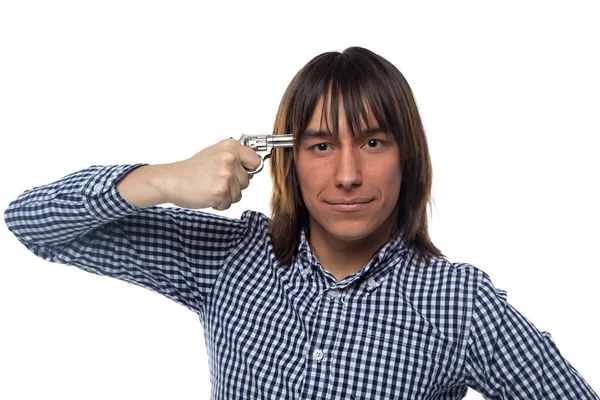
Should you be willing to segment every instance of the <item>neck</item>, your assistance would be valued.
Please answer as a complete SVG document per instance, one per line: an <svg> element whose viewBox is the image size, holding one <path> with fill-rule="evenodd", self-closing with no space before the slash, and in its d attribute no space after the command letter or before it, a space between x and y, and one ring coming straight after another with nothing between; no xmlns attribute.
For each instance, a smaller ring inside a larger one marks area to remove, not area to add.
<svg viewBox="0 0 600 400"><path fill-rule="evenodd" d="M363 238L355 240L344 240L333 236L328 233L318 224L314 221L311 221L308 240L316 257L322 266L336 277L336 279L341 280L350 275L361 270L384 245L390 240L391 232L391 227L387 226L382 226L376 231Z"/></svg>

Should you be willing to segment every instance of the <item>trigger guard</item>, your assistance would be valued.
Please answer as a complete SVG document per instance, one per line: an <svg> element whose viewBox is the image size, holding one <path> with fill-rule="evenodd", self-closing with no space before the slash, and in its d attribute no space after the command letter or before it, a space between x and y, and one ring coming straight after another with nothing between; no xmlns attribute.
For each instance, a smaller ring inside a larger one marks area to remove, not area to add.
<svg viewBox="0 0 600 400"><path fill-rule="evenodd" d="M253 175L261 171L264 166L264 160L261 156L261 162L258 168L254 171L248 171L249 176L250 175Z"/></svg>

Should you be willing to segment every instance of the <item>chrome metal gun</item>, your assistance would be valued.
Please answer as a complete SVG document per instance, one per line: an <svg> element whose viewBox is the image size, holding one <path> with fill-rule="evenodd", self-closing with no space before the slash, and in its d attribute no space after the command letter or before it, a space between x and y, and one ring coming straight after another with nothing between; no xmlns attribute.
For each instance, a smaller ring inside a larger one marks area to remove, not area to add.
<svg viewBox="0 0 600 400"><path fill-rule="evenodd" d="M270 157L271 153L274 148L289 148L293 147L293 134L289 134L273 135L269 134L253 135L248 135L242 134L238 142L245 146L249 147L254 150L261 157L261 162L258 168L254 171L248 171L248 174L253 175L261 171L264 166L264 161ZM232 137L231 139L236 139Z"/></svg>

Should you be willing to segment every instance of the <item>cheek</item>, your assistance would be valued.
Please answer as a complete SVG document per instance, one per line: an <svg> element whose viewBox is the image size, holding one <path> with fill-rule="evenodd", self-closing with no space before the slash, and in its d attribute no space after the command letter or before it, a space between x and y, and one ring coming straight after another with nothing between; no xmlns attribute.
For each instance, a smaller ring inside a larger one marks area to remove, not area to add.
<svg viewBox="0 0 600 400"><path fill-rule="evenodd" d="M310 189L310 182L311 182L309 169L303 167L303 165L300 161L295 164L296 170L297 179L301 194L303 199L310 198L310 196L307 196L307 193Z"/></svg>
<svg viewBox="0 0 600 400"><path fill-rule="evenodd" d="M402 172L399 164L397 160L390 160L386 162L380 162L373 166L369 171L369 181L378 187L389 197L392 196L397 196L399 193L402 181Z"/></svg>
<svg viewBox="0 0 600 400"><path fill-rule="evenodd" d="M363 172L367 174L371 177L374 177L382 179L386 179L395 178L401 176L400 165L398 159L388 158L375 158L367 160L363 165Z"/></svg>
<svg viewBox="0 0 600 400"><path fill-rule="evenodd" d="M304 168L302 163L298 161L298 162L295 163L295 169L298 182L301 187L303 187L307 179L306 177L307 175L306 169Z"/></svg>
<svg viewBox="0 0 600 400"><path fill-rule="evenodd" d="M302 187L307 187L314 186L320 180L324 179L325 166L313 161L303 160L301 156L299 156L295 165L296 167L296 171L299 183Z"/></svg>

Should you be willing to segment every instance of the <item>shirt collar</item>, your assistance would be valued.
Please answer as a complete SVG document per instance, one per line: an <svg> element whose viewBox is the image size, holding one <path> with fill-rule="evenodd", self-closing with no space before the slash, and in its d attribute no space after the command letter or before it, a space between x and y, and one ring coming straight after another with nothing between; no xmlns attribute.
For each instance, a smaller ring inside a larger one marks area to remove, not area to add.
<svg viewBox="0 0 600 400"><path fill-rule="evenodd" d="M400 232L393 237L375 254L367 265L357 273L362 276L370 270L377 267L377 266L391 257L398 254L406 249L405 243ZM306 270L306 269L314 267L322 267L311 248L308 238L309 225L307 223L301 232L300 240L298 246L297 256L300 261L300 267Z"/></svg>

